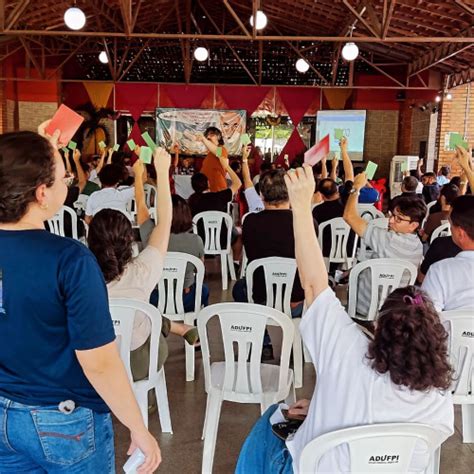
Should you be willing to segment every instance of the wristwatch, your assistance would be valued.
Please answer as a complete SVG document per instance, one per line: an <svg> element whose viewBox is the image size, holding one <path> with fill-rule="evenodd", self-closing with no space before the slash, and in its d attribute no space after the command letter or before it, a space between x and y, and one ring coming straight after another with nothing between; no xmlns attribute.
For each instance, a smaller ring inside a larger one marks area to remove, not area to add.
<svg viewBox="0 0 474 474"><path fill-rule="evenodd" d="M360 189L356 188L352 188L349 192L349 195L355 194L359 195L360 193Z"/></svg>

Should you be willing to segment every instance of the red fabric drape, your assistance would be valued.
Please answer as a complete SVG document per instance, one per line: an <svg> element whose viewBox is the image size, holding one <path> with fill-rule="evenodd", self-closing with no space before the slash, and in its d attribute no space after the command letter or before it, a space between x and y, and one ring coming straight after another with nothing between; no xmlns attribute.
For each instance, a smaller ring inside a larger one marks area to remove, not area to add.
<svg viewBox="0 0 474 474"><path fill-rule="evenodd" d="M152 84L128 84L120 83L115 85L115 91L116 109L121 110L129 110L135 123L128 138L132 138L136 144L145 144L142 138L138 123L138 121L144 110L154 109L157 104L157 86Z"/></svg>
<svg viewBox="0 0 474 474"><path fill-rule="evenodd" d="M293 132L285 145L282 150L276 162L279 164L283 164L284 156L287 153L289 158L290 164L294 160L297 155L306 151L306 146L298 132L297 128L294 128Z"/></svg>
<svg viewBox="0 0 474 474"><path fill-rule="evenodd" d="M230 109L242 109L246 110L248 119L255 110L256 110L269 91L271 87L263 87L257 86L253 87L247 86L219 86L216 88Z"/></svg>
<svg viewBox="0 0 474 474"><path fill-rule="evenodd" d="M194 85L161 85L160 87L171 100L176 108L200 108L203 101L212 91L212 86Z"/></svg>
<svg viewBox="0 0 474 474"><path fill-rule="evenodd" d="M278 92L294 126L298 126L305 113L311 104L315 96L317 89L312 88L278 87Z"/></svg>

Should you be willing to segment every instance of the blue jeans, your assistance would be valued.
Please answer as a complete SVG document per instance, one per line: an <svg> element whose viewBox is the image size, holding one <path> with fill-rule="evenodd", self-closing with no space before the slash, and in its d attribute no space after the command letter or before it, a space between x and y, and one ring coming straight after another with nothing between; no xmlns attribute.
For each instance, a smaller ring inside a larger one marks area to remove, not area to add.
<svg viewBox="0 0 474 474"><path fill-rule="evenodd" d="M260 418L254 426L243 444L236 467L235 474L248 474L252 473L267 474L293 474L292 458L286 446L285 442L273 434L269 420L279 405L272 405Z"/></svg>
<svg viewBox="0 0 474 474"><path fill-rule="evenodd" d="M242 278L235 283L232 292L233 299L237 302L248 302L247 286L245 278ZM302 314L304 303L302 302L295 307L291 309L292 318L298 318L302 316ZM271 340L267 330L265 332L263 344L266 345L271 345Z"/></svg>
<svg viewBox="0 0 474 474"><path fill-rule="evenodd" d="M87 408L79 407L69 414L65 414L59 411L57 406L27 406L0 396L0 473L54 474L115 473L114 438L111 416L109 413L97 413Z"/></svg>
<svg viewBox="0 0 474 474"><path fill-rule="evenodd" d="M185 312L194 312L195 300L196 284L194 283L190 288L190 290L187 294L183 292L183 304ZM207 284L203 283L201 297L201 304L204 306L208 306L209 302L209 288ZM149 302L154 306L158 307L159 293L156 287L151 294Z"/></svg>

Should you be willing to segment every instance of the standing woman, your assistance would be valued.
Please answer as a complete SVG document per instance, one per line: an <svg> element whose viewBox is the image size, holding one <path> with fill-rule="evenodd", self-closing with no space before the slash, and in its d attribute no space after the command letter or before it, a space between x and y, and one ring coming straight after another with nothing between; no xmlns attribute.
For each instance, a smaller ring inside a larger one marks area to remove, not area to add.
<svg viewBox="0 0 474 474"><path fill-rule="evenodd" d="M228 153L224 145L223 137L221 131L215 127L208 127L203 135L198 133L197 139L203 143L209 151L204 159L200 172L207 176L209 183L209 188L211 192L218 192L228 188L226 177L226 172L221 163L220 158L228 158Z"/></svg>
<svg viewBox="0 0 474 474"><path fill-rule="evenodd" d="M39 127L40 135L32 132L7 133L0 136L0 274L2 281L0 320L0 473L58 473L115 472L113 427L109 409L130 430L131 440L129 455L138 447L144 452L146 459L139 472L153 472L162 460L157 442L145 427L125 370L117 351L104 279L95 259L89 250L79 242L46 232L43 223L54 215L64 203L67 192L64 164L57 150L58 131L48 140L45 135L46 122Z"/></svg>

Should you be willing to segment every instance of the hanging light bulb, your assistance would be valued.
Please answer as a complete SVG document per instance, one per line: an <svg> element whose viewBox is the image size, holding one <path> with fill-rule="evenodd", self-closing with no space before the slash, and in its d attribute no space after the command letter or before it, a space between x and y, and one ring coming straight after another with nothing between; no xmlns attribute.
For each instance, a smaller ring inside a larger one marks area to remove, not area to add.
<svg viewBox="0 0 474 474"><path fill-rule="evenodd" d="M256 24L255 26L256 30L260 30L265 28L268 22L267 17L263 11L257 9L256 14ZM250 18L250 24L253 28L254 24L253 14Z"/></svg>
<svg viewBox="0 0 474 474"><path fill-rule="evenodd" d="M109 61L107 54L105 51L101 51L98 57L100 62L104 64L107 64Z"/></svg>
<svg viewBox="0 0 474 474"><path fill-rule="evenodd" d="M441 100L441 96L439 95L438 94L435 98L435 102L439 103Z"/></svg>
<svg viewBox="0 0 474 474"><path fill-rule="evenodd" d="M349 42L344 45L344 46L342 50L342 54L343 58L347 61L352 61L356 59L359 54L359 49L357 45L353 42Z"/></svg>
<svg viewBox="0 0 474 474"><path fill-rule="evenodd" d="M79 30L83 28L86 22L86 17L83 11L79 8L74 6L67 9L64 15L64 20L67 27L73 30Z"/></svg>
<svg viewBox="0 0 474 474"><path fill-rule="evenodd" d="M305 62L305 60L301 58L297 60L295 65L298 72L303 73L307 72L310 66L306 60Z"/></svg>
<svg viewBox="0 0 474 474"><path fill-rule="evenodd" d="M447 100L452 100L452 94L448 92L445 97Z"/></svg>
<svg viewBox="0 0 474 474"><path fill-rule="evenodd" d="M201 61L205 61L208 59L209 55L209 50L204 47L199 47L194 50L194 56L196 60Z"/></svg>

